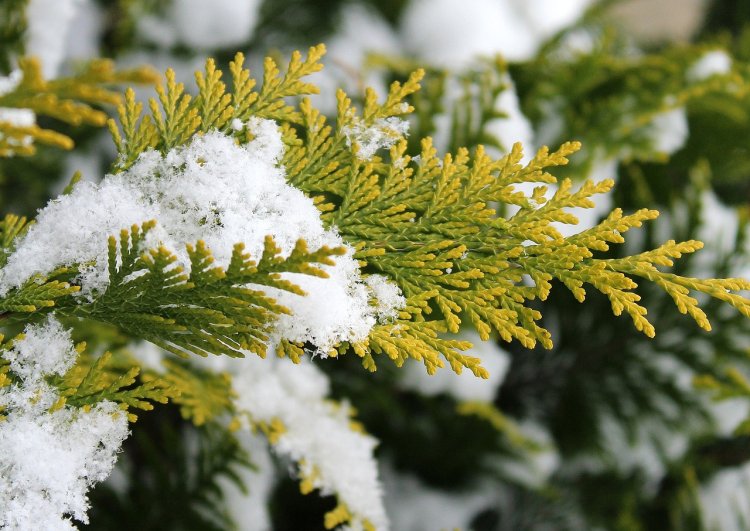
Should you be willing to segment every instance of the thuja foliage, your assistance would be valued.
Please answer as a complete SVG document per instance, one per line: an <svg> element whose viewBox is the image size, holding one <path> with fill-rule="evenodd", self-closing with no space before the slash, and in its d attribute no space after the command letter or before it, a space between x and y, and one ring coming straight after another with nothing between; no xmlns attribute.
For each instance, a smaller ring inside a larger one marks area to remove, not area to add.
<svg viewBox="0 0 750 531"><path fill-rule="evenodd" d="M473 327L484 342L495 335L526 348L552 348L554 337L542 324L544 302L554 289L567 289L580 304L596 291L606 298L614 315L627 315L637 330L652 338L656 333L640 295L639 283L645 282L669 295L679 313L687 314L705 331L712 328L696 297L704 295L732 306L747 318L750 304L739 292L750 288L747 280L693 278L669 272L675 261L702 248L700 241L667 241L637 254L614 257L603 254L625 241L623 234L657 218L658 212L644 207L629 214L615 208L600 224L564 238L558 226L578 222L567 209L594 207L593 197L611 190L613 182L557 180L552 173L581 147L578 141L565 142L556 149L541 148L525 165L520 143L501 158L492 158L473 136L469 146L439 157L429 138L419 139L419 152L410 151L400 120L411 113L424 71L417 70L403 82L394 82L383 99L368 89L359 108L339 90L336 118L332 123L305 98L317 90L305 77L320 70L324 46L315 46L305 56L295 52L284 71L270 58L265 61L262 81L258 85L237 53L226 81L211 59L196 77L197 96L191 97L170 70L145 112L131 89L109 126L118 154L112 174L132 170L148 153L168 154L216 131L245 146L256 139L253 130L243 125L254 119L273 120L279 126L284 147L281 159L289 184L311 197L327 227L334 228L351 249L363 277L381 275L397 285L405 300L394 317L374 323L365 338L340 342L319 354L330 356L354 355L372 372L383 355L400 367L410 358L423 363L430 374L447 364L457 373L468 368L476 377L488 377L478 358L463 353L472 345L457 336L461 327ZM129 338L148 341L180 357L215 355L264 357L280 315L291 313L272 294L284 291L302 296L306 294L291 278L329 276L325 270L348 252L344 247L309 248L303 239L286 255L269 235L259 256L251 256L238 243L227 267L215 266L211 250L202 240L187 244L188 270L180 266L176 252L163 246L150 247L148 236L157 222L146 220L109 236L105 286L81 295L81 275L93 264L75 263L33 275L19 285L10 287L0 299L1 315L11 323L37 323L46 315L108 324ZM209 374L176 359L168 361L161 372L145 369L125 352L88 355L80 345L76 362L67 372L45 376L60 397L53 407L89 408L104 401L118 404L135 421L133 410L149 410L154 402L175 402L185 417L200 426L225 417L239 417L229 376ZM69 109L74 120L101 122L100 111L62 100L22 95L25 89L66 95L72 99L109 101L110 94L79 83L105 83L124 80L100 65L78 79L67 94L63 85L37 84L33 61L27 61L18 91L1 96L0 103L61 117ZM26 220L9 214L2 222L0 264L4 266L30 230ZM325 516L329 528L352 521L373 529L377 525L356 513L337 491L337 506ZM483 405L466 403L459 410L465 417L482 416L499 431L513 434L502 414ZM277 341L275 354L300 362L315 346L283 338ZM288 427L279 419L248 419L276 445ZM22 134L67 147L62 137L25 129L17 133L14 154L27 154ZM23 380L11 356L3 356L3 383L6 388ZM303 492L312 491L322 470L299 462ZM228 470L224 461L204 472L209 479ZM515 188L520 182L537 184L528 196ZM24 340L20 335L4 348L20 356L12 343ZM559 185L548 199L546 185ZM748 385L734 378L732 382L744 390ZM233 452L231 445L213 455ZM209 438L207 445L223 443Z"/></svg>
<svg viewBox="0 0 750 531"><path fill-rule="evenodd" d="M521 166L522 148L517 144L507 156L493 161L480 146L472 153L465 149L439 159L429 139L424 139L417 163L406 152L406 141L396 141L385 159L360 160L351 132L359 128L387 128L388 119L408 114L412 108L403 100L418 89L422 72L416 71L405 84L395 83L383 103L369 90L360 114L339 91L337 121L333 127L304 99L296 110L282 99L315 91L300 78L321 68L317 61L325 49L316 46L304 61L295 53L283 77L272 59L267 59L261 90L253 92L254 83L238 55L231 66L233 89L229 94L211 60L205 72L195 75L200 92L194 102L168 72L167 85L150 104L151 113L139 121L141 110L132 93L120 111L123 133L112 133L120 150L119 169L125 169L147 148L167 151L202 130L231 130L231 121L255 116L274 119L284 124L284 142L288 146L283 160L291 183L313 197L324 216L355 248L362 267L394 278L407 297L407 306L395 323L374 328L368 342L351 346L369 369L375 367L371 352L384 354L400 364L408 355L424 362L430 372L443 365L441 355L459 372L462 365L481 375L481 368L459 353L464 345L437 336L441 332L456 333L463 320L471 323L485 340L495 330L505 341L517 340L527 347L552 345L550 333L535 324L541 316L527 302L548 297L552 278L561 281L582 303L587 285L609 297L614 314L628 313L637 329L652 337L655 332L635 290L634 276L654 282L672 296L679 311L691 315L701 327L710 330L710 323L688 292L702 292L730 303L747 316L747 300L731 292L748 288L745 280L687 279L661 271L657 266L671 266L673 260L702 247L700 241L668 242L656 249L619 260L599 260L595 254L623 241L622 234L659 214L646 208L627 216L617 208L598 226L564 239L553 224L578 222L565 208L594 206L591 197L609 190L613 182L585 183L576 190L566 179L551 200L544 200L544 184L558 182L546 169L567 164L567 157L580 148L578 142L566 143L553 152L543 147L526 166ZM499 217L489 202L521 207L512 217ZM530 198L515 191L512 185L523 182L541 183ZM524 274L534 281L533 287L522 283ZM300 345L283 345L296 353Z"/></svg>
<svg viewBox="0 0 750 531"><path fill-rule="evenodd" d="M33 123L26 124L13 119L13 115L7 116L7 109L17 109L52 118L75 126L81 124L103 126L108 118L106 113L92 106L105 104L116 105L120 103L121 94L109 88L108 85L127 83L150 83L156 80L155 72L148 68L139 68L127 71L117 71L111 61L105 60L91 61L74 77L44 80L39 62L35 57L19 60L18 69L14 73L14 86L0 91L0 107L6 108L6 113L0 119L0 156L34 155L36 142L64 149L73 149L73 141L69 136L51 129L42 128Z"/></svg>

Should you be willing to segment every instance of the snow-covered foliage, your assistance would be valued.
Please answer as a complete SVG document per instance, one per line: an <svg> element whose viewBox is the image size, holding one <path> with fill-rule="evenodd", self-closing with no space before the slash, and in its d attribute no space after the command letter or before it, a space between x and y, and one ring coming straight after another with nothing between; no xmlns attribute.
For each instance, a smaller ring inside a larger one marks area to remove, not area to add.
<svg viewBox="0 0 750 531"><path fill-rule="evenodd" d="M647 128L647 134L652 143L653 148L655 152L663 154L670 155L679 150L685 143L688 137L688 122L686 112L682 106L656 115Z"/></svg>
<svg viewBox="0 0 750 531"><path fill-rule="evenodd" d="M715 529L725 531L742 531L750 519L750 465L746 464L739 467L726 469L718 473L704 486L700 490L699 494L705 521L709 529Z"/></svg>
<svg viewBox="0 0 750 531"><path fill-rule="evenodd" d="M327 377L310 362L295 365L287 360L262 360L253 357L233 364L240 367L232 381L237 394L235 404L238 410L247 414L250 422L270 425L279 420L283 426L278 434L273 436L275 451L298 462L300 476L324 494L335 494L353 517L351 524L353 530L368 522L378 530L388 529L388 522L382 500L382 489L378 476L378 468L373 455L377 442L374 438L359 431L353 423L346 403L336 404L327 400L329 385Z"/></svg>
<svg viewBox="0 0 750 531"><path fill-rule="evenodd" d="M591 0L567 0L562 2L513 0L469 0L458 4L451 0L415 0L410 2L402 19L402 33L408 51L432 63L449 68L461 68L482 55L487 56L500 53L510 60L529 60L544 41L556 32L576 21L587 7L591 4Z"/></svg>
<svg viewBox="0 0 750 531"><path fill-rule="evenodd" d="M5 416L0 422L0 528L9 530L40 529L74 529L73 519L86 523L88 506L87 490L108 476L115 462L116 454L128 432L126 415L115 403L103 401L88 409L59 406L60 395L44 380L49 376L64 374L74 364L77 354L70 340L70 333L51 317L42 324L28 326L22 339L17 340L5 356L10 362L10 370L19 381L0 388L0 410Z"/></svg>
<svg viewBox="0 0 750 531"><path fill-rule="evenodd" d="M395 529L415 531L432 531L440 529L469 529L475 515L481 510L497 504L497 493L493 489L476 487L464 492L452 492L444 491L426 485L413 476L398 473L389 467L384 467L384 483L386 487L386 504Z"/></svg>
<svg viewBox="0 0 750 531"><path fill-rule="evenodd" d="M357 157L363 160L370 160L378 150L390 148L399 140L408 134L409 122L393 117L380 119L370 126L360 123L345 127L344 132L350 145L357 145Z"/></svg>
<svg viewBox="0 0 750 531"><path fill-rule="evenodd" d="M239 473L244 490L240 490L236 483L223 479L221 487L223 496L229 513L237 524L237 531L268 531L272 529L269 511L269 503L273 487L276 480L275 469L266 440L259 435L251 433L246 430L241 430L235 434L243 449L249 453L254 469L242 469Z"/></svg>
<svg viewBox="0 0 750 531"><path fill-rule="evenodd" d="M216 132L196 137L187 147L174 149L165 158L155 152L144 153L137 163L126 172L107 176L100 184L80 183L71 194L56 199L38 213L37 222L19 244L0 274L0 293L16 287L35 274L46 274L58 267L80 264L81 295L87 297L106 288L108 280L107 263L107 237L135 224L154 219L159 225L150 235L149 246L163 245L179 257L181 265L190 270L185 246L202 239L214 255L217 265L228 267L234 245L242 241L251 256L258 257L262 254L264 237L272 235L284 254L289 254L299 239L304 239L310 248L337 247L345 244L334 230L326 230L312 201L301 192L286 183L284 169L278 163L284 148L275 122L253 119L246 125L255 136L247 145L240 145L231 137ZM377 308L370 304L370 290L360 275L358 265L349 252L332 266L325 266L328 279L289 273L289 278L307 293L305 297L282 291L273 294L280 304L292 309L292 314L281 316L273 338L312 343L324 353L340 341L363 341L376 321L377 315L390 316L403 301L391 288L375 294ZM366 149L389 142L385 138L371 139L368 135Z"/></svg>

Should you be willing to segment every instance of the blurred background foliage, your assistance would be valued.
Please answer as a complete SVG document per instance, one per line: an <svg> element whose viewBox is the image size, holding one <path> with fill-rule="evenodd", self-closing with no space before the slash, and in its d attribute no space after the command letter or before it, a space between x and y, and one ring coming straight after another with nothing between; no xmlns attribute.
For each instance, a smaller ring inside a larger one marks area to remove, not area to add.
<svg viewBox="0 0 750 531"><path fill-rule="evenodd" d="M629 212L644 207L660 209L662 218L624 246L611 248L613 258L661 245L666 239L703 239L705 252L680 263L678 273L705 276L748 276L748 245L745 234L750 195L750 4L744 0L653 0L578 2L580 15L557 23L562 2L529 1L539 27L550 21L530 52L486 44L484 58L442 59L437 40L419 39L421 28L448 47L460 47L472 28L451 32L430 15L430 0L258 0L255 23L241 40L196 45L186 38L160 39L174 30L170 0L87 0L66 42L88 39L62 66L64 72L75 72L80 60L99 55L114 58L119 65L149 64L176 68L178 79L187 80L208 54L224 66L241 49L257 69L263 56L323 42L329 44L329 72L316 79L325 93L314 102L329 114L334 108L333 88L341 86L361 101L366 84L381 90L420 65L428 69L411 127L412 150L422 136L433 136L440 151L487 144L499 155L521 140L529 154L545 143L554 147L567 140L582 140L584 148L559 175L580 180L617 177L617 188L592 212L580 213L583 227L592 225L613 204ZM593 292L582 306L564 289L554 289L545 306L543 326L552 331L555 348L527 350L514 343L494 345L480 355L497 370L489 384L462 376L458 383L383 366L374 375L363 372L353 357L317 364L332 378L334 398L350 400L365 428L379 439L387 505L395 530L461 528L480 531L574 529L651 530L676 529L746 529L750 521L750 427L742 422L748 417L750 329L746 320L718 304L707 303L715 330L705 334L675 310L662 291L645 287L641 293L660 335L650 341L610 313L608 299ZM243 484L251 498L267 491L269 527L276 530L318 529L332 499L301 494L289 478L262 488L252 465L256 461L220 430L197 429L181 420L172 407L163 407L139 423L139 435L128 441L115 478L93 491L90 529L231 529L239 509L225 506L226 482ZM0 159L0 207L27 216L62 189L77 169L92 181L103 175L115 154L104 133L94 126L69 126L50 119L39 121L75 139L76 154L40 145L36 157ZM24 46L23 0L0 2L0 71L9 72ZM487 406L481 414L466 414L461 405L478 400ZM525 31L521 18L507 21L495 31ZM494 0L509 13L524 2ZM696 65L711 54L715 64L700 72ZM434 0L434 11L451 14L443 0ZM143 508L160 499L158 513ZM282 476L287 463L274 462ZM192 470L187 463L197 458L200 466Z"/></svg>

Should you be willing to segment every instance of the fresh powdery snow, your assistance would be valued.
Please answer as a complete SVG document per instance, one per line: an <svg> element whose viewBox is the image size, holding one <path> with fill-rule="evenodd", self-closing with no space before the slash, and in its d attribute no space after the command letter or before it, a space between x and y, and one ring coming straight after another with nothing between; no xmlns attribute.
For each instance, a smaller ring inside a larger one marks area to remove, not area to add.
<svg viewBox="0 0 750 531"><path fill-rule="evenodd" d="M253 423L270 423L277 418L285 428L274 445L275 451L299 463L302 475L324 494L335 494L354 517L350 530L362 529L366 520L379 531L388 529L388 522L382 500L383 494L373 453L377 442L373 437L352 429L346 404L338 405L327 400L329 386L328 377L308 361L296 365L287 359L261 359L253 356L243 360L229 360L238 371L233 378L233 386L237 395L235 405L239 411L245 412Z"/></svg>
<svg viewBox="0 0 750 531"><path fill-rule="evenodd" d="M81 182L71 194L55 199L39 212L36 223L19 243L4 269L0 270L0 295L20 285L35 274L46 274L58 267L81 264L80 282L82 298L90 298L107 287L107 238L125 228L151 220L159 222L145 243L149 248L162 244L178 256L180 264L189 271L189 261L184 246L202 239L214 255L217 265L227 267L234 245L241 241L253 258L261 256L265 235L272 235L284 254L288 256L299 239L304 239L310 249L341 246L345 244L334 229L325 230L317 209L309 198L286 182L284 169L279 163L284 148L276 122L252 118L246 125L256 136L251 142L240 146L232 137L216 132L195 137L188 146L173 149L165 157L154 151L147 152L127 171L105 177L100 184ZM277 290L269 293L293 313L279 318L273 340L311 341L325 355L336 342L364 340L379 316L393 316L403 301L394 285L386 291L376 280L363 281L350 247L347 255L335 258L335 266L323 266L330 278L321 278L298 274L287 274L286 278L296 283L308 294L304 297Z"/></svg>
<svg viewBox="0 0 750 531"><path fill-rule="evenodd" d="M86 523L89 504L86 494L89 488L106 478L112 470L117 452L128 433L126 414L113 402L100 402L87 411L67 406L57 409L52 407L60 398L56 390L46 383L45 376L64 374L75 362L76 354L69 332L50 316L43 324L26 326L24 339L19 339L5 356L10 362L10 370L19 378L19 382L0 388L0 403L6 417L0 424L0 528L10 531L29 529L29 523L33 521L35 529L56 530L75 529L71 518Z"/></svg>
<svg viewBox="0 0 750 531"><path fill-rule="evenodd" d="M396 117L389 117L376 120L372 125L368 126L363 123L355 123L344 128L342 132L346 135L348 146L354 144L358 147L357 156L360 160L368 160L372 158L378 150L390 148L399 140L408 134L409 126L409 122Z"/></svg>

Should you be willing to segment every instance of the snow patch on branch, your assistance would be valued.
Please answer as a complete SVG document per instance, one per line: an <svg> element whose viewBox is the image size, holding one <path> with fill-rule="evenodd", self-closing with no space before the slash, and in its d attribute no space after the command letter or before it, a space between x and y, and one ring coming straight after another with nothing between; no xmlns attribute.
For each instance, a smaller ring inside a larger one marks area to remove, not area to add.
<svg viewBox="0 0 750 531"><path fill-rule="evenodd" d="M691 81L699 81L707 79L715 75L724 75L730 73L732 69L732 59L725 50L712 50L704 54L688 71L686 75L687 79Z"/></svg>
<svg viewBox="0 0 750 531"><path fill-rule="evenodd" d="M353 143L358 148L357 155L358 159L366 161L371 159L379 149L388 149L401 139L408 135L409 123L406 121L396 117L389 117L376 120L370 127L361 122L348 126L344 127L342 131L347 139L347 144L351 147Z"/></svg>
<svg viewBox="0 0 750 531"><path fill-rule="evenodd" d="M266 235L272 235L285 256L291 253L297 241L303 238L310 249L345 246L343 241L334 229L326 229L312 200L286 182L284 168L279 164L284 148L277 124L269 120L252 119L244 125L255 137L248 144L240 145L230 136L215 131L196 137L186 146L173 149L164 156L154 151L144 153L130 169L119 174L106 176L100 184L80 183L71 194L55 199L39 212L36 223L19 243L0 274L0 296L37 274L46 275L58 267L79 265L82 298L92 298L108 286L107 238L135 224L155 219L158 226L149 233L146 244L150 248L161 244L177 256L180 265L189 271L190 262L184 246L202 239L215 256L217 266L228 267L235 243L242 242L252 257L260 258ZM366 338L379 316L393 315L404 303L397 293L375 295L382 307L370 305L370 290L361 277L352 249L348 247L346 255L337 258L334 266L322 266L330 278L321 278L298 274L286 274L286 278L297 284L307 293L305 297L267 287L267 292L293 313L279 318L271 343L283 339L312 343L324 354L341 341L360 341ZM368 147L388 141L370 136Z"/></svg>
<svg viewBox="0 0 750 531"><path fill-rule="evenodd" d="M292 459L299 464L301 476L307 479L325 495L334 493L354 517L350 528L359 530L366 520L379 531L388 529L388 521L383 504L383 494L373 453L378 442L372 437L353 429L347 403L336 404L326 399L329 392L328 378L309 361L296 365L285 359L260 359L253 356L240 360L233 360L233 365L239 368L232 381L237 395L235 403L238 410L247 413L252 423L271 423L275 420L281 421L285 429L274 443L275 452Z"/></svg>
<svg viewBox="0 0 750 531"><path fill-rule="evenodd" d="M0 408L6 416L0 423L0 528L10 530L28 529L31 523L35 529L75 529L72 518L87 524L88 489L108 476L114 465L117 452L128 433L126 414L114 402L100 402L87 411L71 407L53 408L61 397L46 381L44 377L64 374L75 362L76 352L70 339L70 333L51 317L41 324L27 326L25 334L4 357L10 361L10 369L20 380L0 389Z"/></svg>

